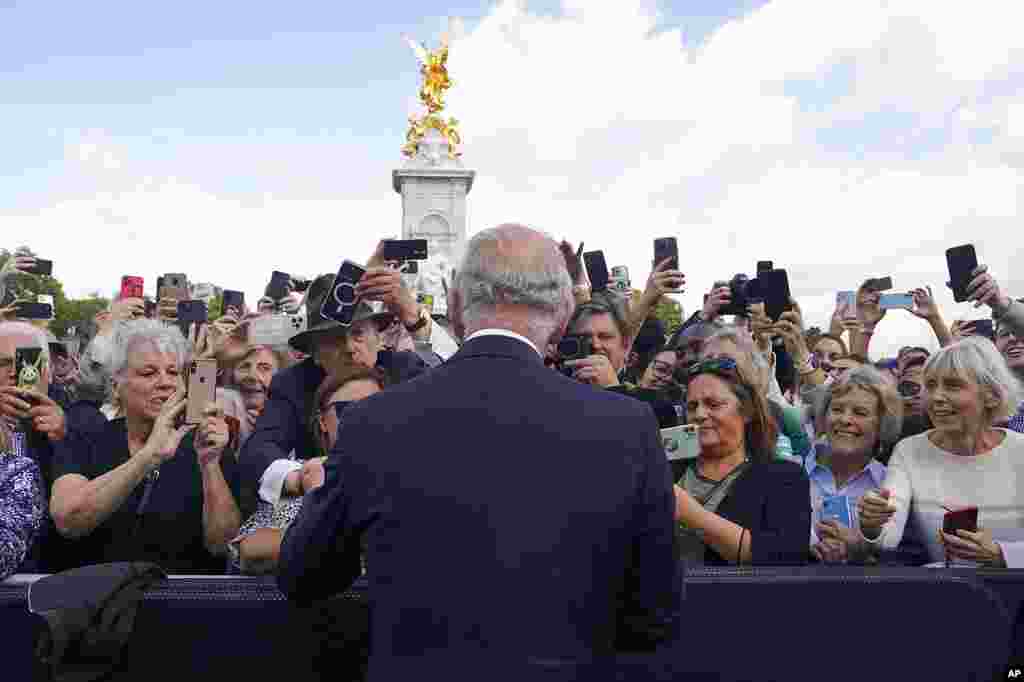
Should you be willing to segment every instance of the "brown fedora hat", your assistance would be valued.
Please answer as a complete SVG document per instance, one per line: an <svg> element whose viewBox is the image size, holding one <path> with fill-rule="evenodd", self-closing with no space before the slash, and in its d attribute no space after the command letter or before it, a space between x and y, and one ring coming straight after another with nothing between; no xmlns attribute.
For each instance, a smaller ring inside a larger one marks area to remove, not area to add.
<svg viewBox="0 0 1024 682"><path fill-rule="evenodd" d="M393 322L395 315L388 311L376 312L370 305L363 301L357 301L351 324L346 325L322 315L321 310L324 302L331 293L335 277L332 273L317 277L309 287L306 297L306 330L290 338L289 343L295 350L311 355L315 339L322 336L343 334L355 323L368 319L376 321L378 329L383 329Z"/></svg>

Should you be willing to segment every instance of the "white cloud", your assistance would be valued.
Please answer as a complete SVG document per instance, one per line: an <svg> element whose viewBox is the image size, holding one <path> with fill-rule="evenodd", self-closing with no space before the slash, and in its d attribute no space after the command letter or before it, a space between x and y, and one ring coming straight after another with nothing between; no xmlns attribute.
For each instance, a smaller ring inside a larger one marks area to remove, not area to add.
<svg viewBox="0 0 1024 682"><path fill-rule="evenodd" d="M542 15L517 2L502 2L476 25L455 27L450 65L455 86L449 95L449 113L462 121L466 164L479 172L470 200L471 230L510 220L521 220L606 252L611 264L627 263L638 286L647 274L654 237L679 235L690 286L683 303L691 312L711 282L752 268L766 257L787 267L810 324L826 325L835 291L853 287L866 276L892 274L901 289L932 283L950 321L960 315L979 316L941 291L945 247L969 241L1012 290L1024 293L1024 279L1016 269L1024 158L1024 62L1015 33L1023 11L1018 3L937 3L920 0L777 0L722 26L699 46L684 43L685 28L664 30L651 2L565 0L561 16ZM188 148L183 167L140 160L128 142L90 135L69 149L67 185L56 189L49 205L30 215L7 216L6 222L55 259L71 291L115 286L124 268L151 279L161 272L178 270L256 295L273 268L310 273L333 270L339 255L368 253L377 236L399 230L400 207L387 173L400 159L333 160L343 142L333 139L329 150L294 152L263 139L240 155L216 146ZM876 351L932 341L925 325L907 315L889 315ZM275 194L253 197L232 189L231 179L257 173L281 181ZM338 168L337 178L314 181L298 171L309 160ZM82 239L91 239L106 252L84 259ZM401 111L408 102L373 102L384 112ZM206 176L208 164L225 176L220 183ZM810 96L790 86L810 83Z"/></svg>

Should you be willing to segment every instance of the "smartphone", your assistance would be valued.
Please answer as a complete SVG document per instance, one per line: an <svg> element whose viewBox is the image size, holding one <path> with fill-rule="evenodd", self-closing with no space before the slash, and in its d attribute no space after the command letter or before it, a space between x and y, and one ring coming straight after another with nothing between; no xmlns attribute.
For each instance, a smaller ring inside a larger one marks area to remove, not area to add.
<svg viewBox="0 0 1024 682"><path fill-rule="evenodd" d="M609 273L603 252L599 250L597 251L587 252L583 253L583 258L587 274L591 284L591 288L592 292L598 292L607 290L609 279Z"/></svg>
<svg viewBox="0 0 1024 682"><path fill-rule="evenodd" d="M144 301L144 316L148 319L152 319L156 317L157 307L157 302L151 299L147 298Z"/></svg>
<svg viewBox="0 0 1024 682"><path fill-rule="evenodd" d="M276 302L284 298L288 295L291 281L291 276L287 273L277 271L273 271L271 279L266 289L265 294Z"/></svg>
<svg viewBox="0 0 1024 682"><path fill-rule="evenodd" d="M179 301L188 300L190 296L187 277L182 273L170 273L164 275L162 279L158 282L158 298Z"/></svg>
<svg viewBox="0 0 1024 682"><path fill-rule="evenodd" d="M417 294L417 302L418 304L426 307L432 315L434 308L434 297L429 294Z"/></svg>
<svg viewBox="0 0 1024 682"><path fill-rule="evenodd" d="M973 335L987 338L993 341L995 340L993 319L980 319L969 323L973 329Z"/></svg>
<svg viewBox="0 0 1024 682"><path fill-rule="evenodd" d="M346 259L342 264L335 278L330 291L325 298L321 308L321 315L326 318L334 320L344 325L350 324L357 305L359 301L355 291L355 286L365 273L365 269Z"/></svg>
<svg viewBox="0 0 1024 682"><path fill-rule="evenodd" d="M955 302L963 302L968 299L967 288L973 277L973 273L979 265L973 243L960 246L951 248L946 251L947 264Z"/></svg>
<svg viewBox="0 0 1024 682"><path fill-rule="evenodd" d="M271 315L254 319L246 323L247 329L247 337L249 344L263 346L286 346L291 337L305 330L305 320L299 315Z"/></svg>
<svg viewBox="0 0 1024 682"><path fill-rule="evenodd" d="M848 528L853 528L851 508L849 498L845 495L826 495L822 500L821 520L835 520L842 525Z"/></svg>
<svg viewBox="0 0 1024 682"><path fill-rule="evenodd" d="M758 274L770 271L774 269L773 261L758 261L757 263L756 270Z"/></svg>
<svg viewBox="0 0 1024 682"><path fill-rule="evenodd" d="M914 305L913 295L909 294L882 294L879 298L879 305L881 309L901 309L912 310Z"/></svg>
<svg viewBox="0 0 1024 682"><path fill-rule="evenodd" d="M891 276L870 279L864 287L876 292L881 292L890 290L893 288L893 284Z"/></svg>
<svg viewBox="0 0 1024 682"><path fill-rule="evenodd" d="M51 260L37 259L35 265L31 268L24 271L30 274L39 275L51 276L53 263Z"/></svg>
<svg viewBox="0 0 1024 682"><path fill-rule="evenodd" d="M35 390L41 381L42 365L42 349L38 347L17 347L15 351L15 367L17 387L23 389Z"/></svg>
<svg viewBox="0 0 1024 682"><path fill-rule="evenodd" d="M240 316L244 312L244 293L239 291L229 290L223 290L222 307L222 312L226 314L229 308L235 308Z"/></svg>
<svg viewBox="0 0 1024 682"><path fill-rule="evenodd" d="M418 274L418 262L414 260L404 262L400 270L404 274L413 275Z"/></svg>
<svg viewBox="0 0 1024 682"><path fill-rule="evenodd" d="M852 291L842 291L837 292L836 301L837 310L841 319L848 319L856 317L856 292Z"/></svg>
<svg viewBox="0 0 1024 682"><path fill-rule="evenodd" d="M978 507L966 507L961 509L951 511L947 511L943 518L943 532L950 534L954 534L959 530L964 530L972 532L977 532Z"/></svg>
<svg viewBox="0 0 1024 682"><path fill-rule="evenodd" d="M557 345L557 352L559 361L582 359L588 357L592 354L592 350L591 337L582 335L564 335Z"/></svg>
<svg viewBox="0 0 1024 682"><path fill-rule="evenodd" d="M658 238L654 240L654 268L666 259L671 259L668 269L678 270L678 252L677 241L675 237L668 237L666 238Z"/></svg>
<svg viewBox="0 0 1024 682"><path fill-rule="evenodd" d="M384 240L381 255L384 261L392 262L396 261L425 260L428 258L428 244L426 239L413 239L411 240Z"/></svg>
<svg viewBox="0 0 1024 682"><path fill-rule="evenodd" d="M126 276L121 279L120 299L130 299L134 298L139 299L143 298L144 294L144 278L137 276Z"/></svg>
<svg viewBox="0 0 1024 682"><path fill-rule="evenodd" d="M199 324L208 322L208 311L205 301L199 300L184 300L177 303L177 323L184 325L195 323Z"/></svg>
<svg viewBox="0 0 1024 682"><path fill-rule="evenodd" d="M15 317L27 320L49 320L53 318L53 308L50 304L34 302L20 302L15 309Z"/></svg>
<svg viewBox="0 0 1024 682"><path fill-rule="evenodd" d="M688 459L695 459L699 454L698 427L693 423L659 430L667 459L670 461Z"/></svg>
<svg viewBox="0 0 1024 682"><path fill-rule="evenodd" d="M212 359L198 359L191 362L188 373L187 382L187 405L185 422L189 424L196 424L202 421L204 411L215 399L217 372L217 361Z"/></svg>
<svg viewBox="0 0 1024 682"><path fill-rule="evenodd" d="M773 320L778 320L782 313L789 309L791 305L791 294L788 281L788 275L786 269L777 269L772 271L762 272L757 277L759 292L764 301L766 314Z"/></svg>

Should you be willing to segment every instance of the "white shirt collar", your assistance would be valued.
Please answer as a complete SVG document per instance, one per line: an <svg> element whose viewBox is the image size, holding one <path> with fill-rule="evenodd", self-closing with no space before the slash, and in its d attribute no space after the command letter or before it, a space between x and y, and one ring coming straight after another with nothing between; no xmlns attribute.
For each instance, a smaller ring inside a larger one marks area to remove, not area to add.
<svg viewBox="0 0 1024 682"><path fill-rule="evenodd" d="M526 344L531 348L543 359L543 355L538 349L534 343L527 338L515 332L509 330L497 328L487 328L476 331L466 338L463 343L469 342L475 338L486 336L501 336L518 340Z"/></svg>

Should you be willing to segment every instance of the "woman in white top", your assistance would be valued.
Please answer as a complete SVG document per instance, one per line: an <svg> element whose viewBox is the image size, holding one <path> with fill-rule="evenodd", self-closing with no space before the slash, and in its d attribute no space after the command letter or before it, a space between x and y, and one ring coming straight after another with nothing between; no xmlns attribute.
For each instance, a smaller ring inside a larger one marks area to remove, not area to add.
<svg viewBox="0 0 1024 682"><path fill-rule="evenodd" d="M933 355L925 366L925 406L935 428L900 442L893 452L881 494L866 494L859 504L860 533L870 543L894 549L902 538L909 517L925 542L931 561L964 561L992 567L1024 567L1024 542L1020 542L1024 521L1024 436L990 424L1015 412L1023 391L1020 385L990 340L972 336ZM978 507L978 531L949 534L941 532L945 511L966 506ZM1016 541L1000 540L1012 536Z"/></svg>

